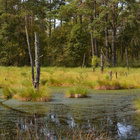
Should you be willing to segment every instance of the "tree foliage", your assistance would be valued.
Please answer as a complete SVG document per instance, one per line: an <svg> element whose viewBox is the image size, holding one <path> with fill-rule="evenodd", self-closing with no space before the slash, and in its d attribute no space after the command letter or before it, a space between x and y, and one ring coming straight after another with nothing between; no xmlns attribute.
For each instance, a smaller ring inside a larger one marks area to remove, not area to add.
<svg viewBox="0 0 140 140"><path fill-rule="evenodd" d="M66 2L63 0L0 0L0 22L1 20L0 29L0 65L14 65L18 66L29 65L29 59L27 46L25 32L25 25L28 29L32 53L34 50L34 32L38 32L40 36L40 52L43 56L41 59L41 66L80 66L82 65L84 54L85 56L85 66L91 66L92 57L95 56L100 58L101 48L104 53L105 60L113 66L118 65L122 65L125 60L125 53L126 47L128 51L129 61L132 62L136 61L139 62L140 56L140 3L133 0L84 0L86 1L78 0L71 0Z"/></svg>

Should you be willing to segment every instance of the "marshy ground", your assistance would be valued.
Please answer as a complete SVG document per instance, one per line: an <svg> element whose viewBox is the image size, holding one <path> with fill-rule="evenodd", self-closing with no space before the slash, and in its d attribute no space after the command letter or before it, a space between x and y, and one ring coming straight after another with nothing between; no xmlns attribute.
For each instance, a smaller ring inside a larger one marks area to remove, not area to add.
<svg viewBox="0 0 140 140"><path fill-rule="evenodd" d="M140 69L130 69L128 72L126 68L115 68L113 69L109 68L105 69L104 73L101 73L99 68L94 72L89 68L41 68L41 78L40 82L41 92L35 94L31 88L32 84L31 79L31 72L29 67L18 68L16 67L0 67L0 85L3 89L1 90L0 107L0 121L1 119L0 136L2 139L9 138L18 139L22 137L24 139L30 138L31 139L79 139L97 139L95 138L104 139L140 139L139 131L140 127L139 115L137 111L139 106L140 90ZM81 86L83 90L88 89L88 98L67 98L66 93L76 86ZM46 99L50 99L49 102L38 102L38 98L42 97ZM111 87L115 90L99 90L102 89L106 89L106 87ZM109 74L110 70L113 72L112 79L110 79ZM7 99L3 99L4 95ZM117 72L117 79L115 73Z"/></svg>
<svg viewBox="0 0 140 140"><path fill-rule="evenodd" d="M1 137L5 138L13 136L14 139L20 136L24 138L28 138L30 137L35 139L39 138L40 139L66 139L64 138L73 139L87 139L87 140L96 138L107 139L140 139L139 131L140 127L139 116L134 106L134 100L140 96L140 90L134 90L108 91L102 91L98 92L93 90L90 90L89 98L75 99L77 98L66 98L64 95L66 89L62 88L52 88L53 94L51 102L25 102L12 99L5 101L0 107L1 116L0 114L1 123Z"/></svg>
<svg viewBox="0 0 140 140"><path fill-rule="evenodd" d="M51 97L50 96L50 92L48 88L51 87L57 86L58 87L70 87L75 89L69 89L69 93L72 94L75 92L74 94L79 94L80 96L79 92L83 93L84 96L87 96L88 92L87 89L109 90L122 89L136 89L140 88L140 69L132 68L131 68L128 72L126 68L105 68L103 73L101 73L100 68L96 69L94 73L91 68L65 68L51 67L49 68L45 67L41 68L40 87L39 93L35 91L34 90L32 86L31 75L31 69L28 67L0 67L0 87L3 87L3 97L6 98L16 98L20 100L35 101L50 101ZM112 72L111 78L110 76L110 72ZM77 87L82 87L78 89ZM116 73L117 71L117 75L116 77Z"/></svg>

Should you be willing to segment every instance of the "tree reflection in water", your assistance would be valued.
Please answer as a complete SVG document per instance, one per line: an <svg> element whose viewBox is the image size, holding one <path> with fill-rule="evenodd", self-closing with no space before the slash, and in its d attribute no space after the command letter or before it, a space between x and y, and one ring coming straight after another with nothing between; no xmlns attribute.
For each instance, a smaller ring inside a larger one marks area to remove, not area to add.
<svg viewBox="0 0 140 140"><path fill-rule="evenodd" d="M37 114L33 116L23 117L18 117L18 124L17 122L13 129L10 129L11 132L4 128L5 127L1 128L1 139L22 139L32 139L30 140L36 139L49 140L68 139L74 139L72 140L79 139L97 139L95 138L102 139L106 139L107 137L108 136L104 133L98 133L90 128L86 132L86 130L79 127L74 122L73 118L58 118L54 116L56 115L50 114L52 115L47 115L47 117L43 115L42 114L41 116ZM74 124L76 125L73 125Z"/></svg>
<svg viewBox="0 0 140 140"><path fill-rule="evenodd" d="M139 128L138 123L133 120L137 120L134 117L136 114L135 110L133 110L130 103L132 102L134 96L113 95L92 95L92 97L88 99L79 99L81 100L73 99L65 99L62 94L55 96L54 102L50 103L46 103L43 105L39 105L42 107L41 110L47 106L49 111L42 113L36 113L33 115L26 113L21 113L14 110L8 109L0 105L0 133L1 139L32 139L39 139L43 140L48 139L48 140L67 139L74 139L72 140L78 139L82 140L95 139L140 139ZM56 99L58 98L60 102ZM19 103L18 105L17 109L19 107ZM31 105L27 108L29 109ZM22 105L23 107L23 102Z"/></svg>

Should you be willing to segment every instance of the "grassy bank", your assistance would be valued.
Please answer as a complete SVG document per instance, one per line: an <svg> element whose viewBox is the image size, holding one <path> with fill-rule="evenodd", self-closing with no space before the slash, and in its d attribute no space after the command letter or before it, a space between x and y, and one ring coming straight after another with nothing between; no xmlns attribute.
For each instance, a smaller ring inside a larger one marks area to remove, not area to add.
<svg viewBox="0 0 140 140"><path fill-rule="evenodd" d="M128 72L126 68L105 68L104 72L102 73L100 72L100 68L97 68L95 72L92 71L92 68L67 68L47 67L42 67L41 70L40 87L40 93L43 95L39 96L38 98L38 93L34 93L32 88L31 77L31 68L29 67L0 67L0 87L4 87L5 93L4 97L8 98L9 97L13 96L16 98L22 98L23 100L23 97L27 96L26 98L29 100L44 100L40 98L43 96L45 97L49 96L43 93L48 90L48 87L58 86L61 87L71 87L80 86L85 88L94 89L103 89L108 90L121 89L125 89L140 88L140 68L131 68ZM112 80L110 79L109 72L112 71ZM31 96L36 96L32 98L34 99L28 98ZM116 71L117 73L117 79L116 76Z"/></svg>

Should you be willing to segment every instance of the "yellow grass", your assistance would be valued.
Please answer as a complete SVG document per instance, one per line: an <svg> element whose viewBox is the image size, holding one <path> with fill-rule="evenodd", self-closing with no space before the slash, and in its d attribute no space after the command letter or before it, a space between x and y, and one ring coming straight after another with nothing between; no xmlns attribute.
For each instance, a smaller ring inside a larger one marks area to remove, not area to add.
<svg viewBox="0 0 140 140"><path fill-rule="evenodd" d="M100 72L100 68L97 68L95 72L92 71L92 68L76 68L46 67L42 67L41 69L40 86L43 87L59 86L64 87L69 87L78 86L78 85L92 89L123 89L140 88L140 68L131 68L128 72L126 68L105 68L103 73ZM0 67L0 87L17 88L28 87L26 86L30 87L32 86L31 79L31 68L29 67ZM112 69L113 75L112 80L110 80L109 75L109 73ZM119 73L118 74L118 78L116 80L115 72ZM127 77L126 75L127 72Z"/></svg>

